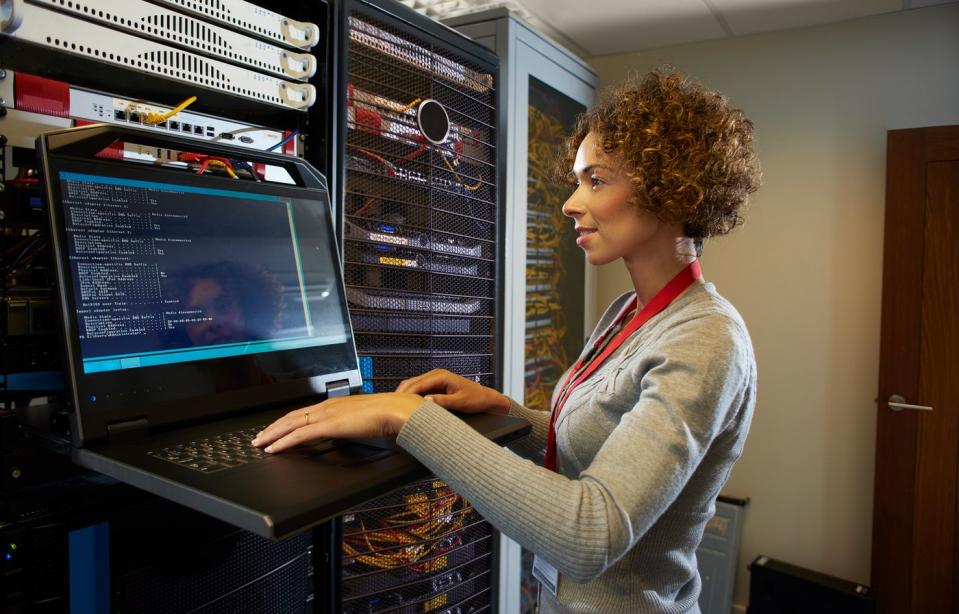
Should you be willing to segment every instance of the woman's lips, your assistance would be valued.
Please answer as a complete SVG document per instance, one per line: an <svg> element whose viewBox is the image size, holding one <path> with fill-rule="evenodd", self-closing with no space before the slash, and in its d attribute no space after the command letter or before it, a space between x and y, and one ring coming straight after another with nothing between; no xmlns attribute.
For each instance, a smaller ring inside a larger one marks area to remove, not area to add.
<svg viewBox="0 0 959 614"><path fill-rule="evenodd" d="M592 228L583 228L575 228L576 231L579 235L576 240L576 244L581 247L586 243L590 235L597 231Z"/></svg>

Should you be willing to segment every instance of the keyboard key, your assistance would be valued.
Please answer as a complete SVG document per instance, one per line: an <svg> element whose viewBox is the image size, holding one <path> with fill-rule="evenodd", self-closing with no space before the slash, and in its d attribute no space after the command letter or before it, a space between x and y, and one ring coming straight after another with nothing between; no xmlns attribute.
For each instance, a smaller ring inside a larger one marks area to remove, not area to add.
<svg viewBox="0 0 959 614"><path fill-rule="evenodd" d="M267 455L260 449L250 445L251 439L266 426L252 427L232 432L177 444L148 452L150 455L202 473L210 473L239 466L262 459Z"/></svg>

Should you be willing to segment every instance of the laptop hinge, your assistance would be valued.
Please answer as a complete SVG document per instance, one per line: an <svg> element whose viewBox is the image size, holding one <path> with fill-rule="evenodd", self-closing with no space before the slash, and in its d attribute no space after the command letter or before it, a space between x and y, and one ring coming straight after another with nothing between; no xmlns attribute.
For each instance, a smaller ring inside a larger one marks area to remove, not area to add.
<svg viewBox="0 0 959 614"><path fill-rule="evenodd" d="M149 424L146 418L141 418L125 421L112 423L107 425L107 434L110 442L115 443L127 440L148 433L149 428Z"/></svg>
<svg viewBox="0 0 959 614"><path fill-rule="evenodd" d="M327 383L327 398L346 396L350 395L350 385L348 380L340 380Z"/></svg>

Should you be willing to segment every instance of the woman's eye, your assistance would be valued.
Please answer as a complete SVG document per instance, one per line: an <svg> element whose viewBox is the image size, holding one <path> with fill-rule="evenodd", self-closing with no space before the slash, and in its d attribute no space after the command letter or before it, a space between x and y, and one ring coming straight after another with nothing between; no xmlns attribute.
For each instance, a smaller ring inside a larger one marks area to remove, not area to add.
<svg viewBox="0 0 959 614"><path fill-rule="evenodd" d="M602 184L605 183L601 178L594 176L590 178L591 182L591 183L594 187Z"/></svg>

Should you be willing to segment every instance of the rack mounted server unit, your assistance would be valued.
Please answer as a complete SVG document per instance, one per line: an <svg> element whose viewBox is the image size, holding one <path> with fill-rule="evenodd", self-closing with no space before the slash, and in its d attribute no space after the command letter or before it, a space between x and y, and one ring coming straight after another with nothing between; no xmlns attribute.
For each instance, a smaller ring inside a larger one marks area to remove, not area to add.
<svg viewBox="0 0 959 614"><path fill-rule="evenodd" d="M169 91L201 93L216 99L222 110L254 109L261 104L279 110L307 110L316 100L316 86L306 82L317 71L317 61L310 51L320 37L318 25L300 22L242 0L218 0L207 4L184 0L167 0L158 5L139 0L114 1L110 0L3 0L0 25L6 59L16 55L19 69L56 77L82 77L107 87L120 83L125 90L152 89L165 82Z"/></svg>
<svg viewBox="0 0 959 614"><path fill-rule="evenodd" d="M496 86L499 76L497 58L486 49L397 2L385 0L332 1L332 66L329 180L341 230L347 296L366 392L393 391L403 379L440 367L492 387L500 386L499 328L502 291L500 159ZM496 531L441 481L429 480L403 487L342 517L333 541L341 549L333 599L335 612L435 612L441 614L493 611L496 603Z"/></svg>

